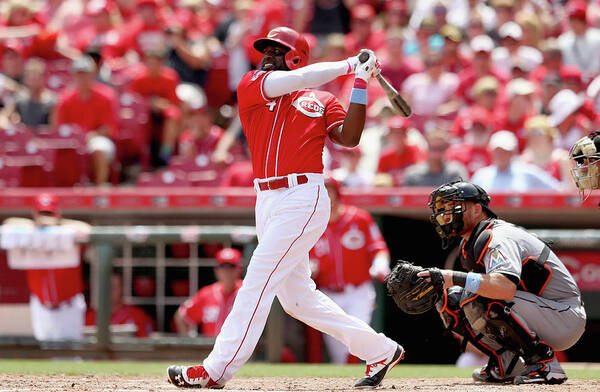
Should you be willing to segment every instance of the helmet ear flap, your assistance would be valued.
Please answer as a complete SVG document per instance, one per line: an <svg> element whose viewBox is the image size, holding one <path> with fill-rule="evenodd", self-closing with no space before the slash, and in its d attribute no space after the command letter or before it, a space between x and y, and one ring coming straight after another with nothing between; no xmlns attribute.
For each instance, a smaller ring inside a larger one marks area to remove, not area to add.
<svg viewBox="0 0 600 392"><path fill-rule="evenodd" d="M298 68L302 66L302 57L301 57L296 49L290 49L285 55L284 59L287 66L290 70L292 70Z"/></svg>

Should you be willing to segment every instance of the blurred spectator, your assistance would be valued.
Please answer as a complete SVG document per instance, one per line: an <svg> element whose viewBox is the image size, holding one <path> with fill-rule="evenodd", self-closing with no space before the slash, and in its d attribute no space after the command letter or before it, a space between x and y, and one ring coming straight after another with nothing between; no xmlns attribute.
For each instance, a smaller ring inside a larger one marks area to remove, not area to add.
<svg viewBox="0 0 600 392"><path fill-rule="evenodd" d="M526 139L525 128L525 124L526 120L534 115L533 108L533 95L535 92L535 86L529 81L521 78L511 80L506 87L506 94L508 101L504 111L499 114L497 118L497 128L512 131L517 136L519 143L519 152L524 148Z"/></svg>
<svg viewBox="0 0 600 392"><path fill-rule="evenodd" d="M487 111L481 108L474 107L470 112L468 117L465 117L463 126L465 131L464 141L449 147L446 155L448 160L456 161L462 163L467 169L471 177L476 170L491 164L491 153L488 147L488 143L493 130L493 123Z"/></svg>
<svg viewBox="0 0 600 392"><path fill-rule="evenodd" d="M144 338L149 336L155 328L155 322L143 309L137 306L125 304L123 300L123 282L122 273L118 271L114 271L111 275L111 290L110 294L111 306L111 313L109 325L131 325L135 326L135 336L139 338ZM96 311L93 309L89 309L85 317L85 325L92 326L96 325Z"/></svg>
<svg viewBox="0 0 600 392"><path fill-rule="evenodd" d="M408 7L407 3L403 0L391 0L385 2L384 7L385 12L383 13L384 19L384 30L388 31L394 28L406 28L409 22L409 18Z"/></svg>
<svg viewBox="0 0 600 392"><path fill-rule="evenodd" d="M507 23L515 20L515 16L517 9L516 0L491 0L490 3L495 12L496 29Z"/></svg>
<svg viewBox="0 0 600 392"><path fill-rule="evenodd" d="M426 139L428 144L428 148L425 161L410 166L406 169L404 177L404 186L419 186L436 187L446 183L462 179L468 179L468 174L466 169L461 163L454 161L448 161L445 155L449 145L449 134L445 131L436 129L431 131L426 134Z"/></svg>
<svg viewBox="0 0 600 392"><path fill-rule="evenodd" d="M147 50L144 54L143 62L137 74L130 84L131 91L139 94L149 100L153 119L162 131L158 138L153 137L153 153L154 167L166 164L174 151L175 145L178 135L178 122L180 118L179 100L176 94L176 87L179 82L179 78L174 70L163 65L164 52L158 48Z"/></svg>
<svg viewBox="0 0 600 392"><path fill-rule="evenodd" d="M322 51L320 58L321 61L339 61L347 58L345 42L345 38L344 34L334 33L327 36L324 40ZM337 78L324 85L322 89L330 92L337 97L342 97L345 93L345 86L350 80L353 84L353 79L350 75L346 75ZM391 66L391 69L386 68L385 75L391 83L395 75L395 71L399 66L402 67L403 62L393 62L387 65L386 64L384 59L381 59L383 67ZM384 54L391 52L388 50L383 52ZM402 45L400 42L400 51L402 51Z"/></svg>
<svg viewBox="0 0 600 392"><path fill-rule="evenodd" d="M361 4L352 7L351 14L351 30L346 36L346 46L348 57L357 53L363 48L368 48L376 52L382 48L385 44L385 32L374 29L373 24L375 17L375 12L372 6L368 4Z"/></svg>
<svg viewBox="0 0 600 392"><path fill-rule="evenodd" d="M583 98L579 96L574 92L568 89L564 89L556 93L548 104L550 124L559 130L559 137L557 146L569 151L573 144L587 133L583 127L578 116L579 110L583 104Z"/></svg>
<svg viewBox="0 0 600 392"><path fill-rule="evenodd" d="M401 86L410 75L423 71L423 66L415 56L407 57L404 53L404 34L402 30L398 29L387 30L385 51L382 48L380 59L382 65L383 73L388 81L394 86Z"/></svg>
<svg viewBox="0 0 600 392"><path fill-rule="evenodd" d="M474 55L472 65L459 73L460 82L457 93L461 97L468 103L472 103L474 97L471 90L476 81L485 76L494 76L503 86L506 80L506 75L492 65L491 54L494 48L494 44L491 38L486 35L480 35L473 38L470 43L470 48Z"/></svg>
<svg viewBox="0 0 600 392"><path fill-rule="evenodd" d="M101 54L104 59L109 59L123 54L119 47L120 39L120 30L113 24L114 4L109 0L92 0L87 3L85 11L86 15L92 21L89 25L79 31L75 40L75 47L82 52L91 47L99 48Z"/></svg>
<svg viewBox="0 0 600 392"><path fill-rule="evenodd" d="M242 282L241 277L243 270L241 262L243 257L239 250L231 248L224 248L216 254L217 265L213 268L217 282L201 288L194 296L183 303L178 309L174 316L175 325L179 334L184 335L197 336L196 326L201 326L201 335L212 337L217 336L227 316L231 310L234 301Z"/></svg>
<svg viewBox="0 0 600 392"><path fill-rule="evenodd" d="M191 83L202 85L206 82L207 71L210 65L211 59L209 50L204 39L200 39L193 41L189 40L186 30L179 26L172 26L166 29L167 46L166 65L176 71L179 77L182 82Z"/></svg>
<svg viewBox="0 0 600 392"><path fill-rule="evenodd" d="M600 33L597 29L588 27L587 22L587 3L582 0L572 0L567 3L566 10L568 14L570 30L563 33L558 39L558 44L562 51L563 61L564 65L574 65L579 67L583 72L586 81L600 72Z"/></svg>
<svg viewBox="0 0 600 392"><path fill-rule="evenodd" d="M551 126L548 117L543 115L538 115L527 120L525 126L527 134L527 143L525 149L519 158L521 162L532 164L537 166L561 182L565 188L573 184L570 173L570 164L567 150L555 147L556 140L558 136L558 130Z"/></svg>
<svg viewBox="0 0 600 392"><path fill-rule="evenodd" d="M544 38L544 28L540 17L535 12L521 10L516 16L516 21L522 29L522 38L521 43L527 47L535 48L539 48L541 40Z"/></svg>
<svg viewBox="0 0 600 392"><path fill-rule="evenodd" d="M333 170L332 175L333 178L345 186L355 188L372 186L373 180L371 173L368 173L361 169L359 165L361 161L362 154L359 146L352 148L345 148L341 149L341 158L340 167Z"/></svg>
<svg viewBox="0 0 600 392"><path fill-rule="evenodd" d="M115 144L111 138L115 136L116 130L116 115L117 99L115 93L110 89L94 80L96 68L95 64L89 56L83 56L73 61L72 70L74 74L74 86L62 94L56 107L53 125L70 124L76 124L82 127L86 132L87 146L88 153L90 154L94 184L107 184L109 177L109 166L115 156Z"/></svg>
<svg viewBox="0 0 600 392"><path fill-rule="evenodd" d="M549 107L549 104L552 99L562 88L562 81L559 75L554 73L550 73L543 78L541 85L541 92L539 105L540 105L538 112L541 114L549 115L551 111Z"/></svg>
<svg viewBox="0 0 600 392"><path fill-rule="evenodd" d="M492 57L494 64L498 69L505 73L510 73L512 69L515 65L521 65L524 69L529 71L540 65L543 59L542 53L538 49L521 44L523 33L522 29L517 23L510 21L500 26L498 33L501 41L501 45L493 50Z"/></svg>
<svg viewBox="0 0 600 392"><path fill-rule="evenodd" d="M463 38L460 30L456 27L447 23L440 30L440 34L444 39L444 43L442 51L442 60L444 64L444 67L447 72L458 73L463 69L470 65L470 60L463 55L459 49Z"/></svg>
<svg viewBox="0 0 600 392"><path fill-rule="evenodd" d="M157 50L157 48L166 48L166 44L167 38L164 29L167 24L164 19L163 15L163 11L160 6L159 0L137 0L137 6L135 10L135 15L130 22L125 25L121 29L119 46L121 51L135 50L139 56L143 56L148 51Z"/></svg>
<svg viewBox="0 0 600 392"><path fill-rule="evenodd" d="M20 122L29 127L36 128L50 123L50 117L55 104L55 99L52 93L45 88L45 66L44 62L36 58L31 58L25 63L24 70L23 82L26 88L23 94L17 100L15 107L15 112L18 116L13 121Z"/></svg>
<svg viewBox="0 0 600 392"><path fill-rule="evenodd" d="M473 87L472 92L475 101L474 105L463 107L455 118L451 130L451 134L453 138L463 138L467 128L471 127L474 112L485 112L481 115L477 114L476 118L486 117L485 122L491 126L491 130L495 128L496 120L498 116L499 106L497 105L500 86L496 78L489 76L484 76L477 81Z"/></svg>
<svg viewBox="0 0 600 392"><path fill-rule="evenodd" d="M307 31L315 35L321 41L330 34L335 33L348 33L349 29L348 11L355 2L343 0L307 0L302 2L302 7L295 22L295 27L300 31Z"/></svg>
<svg viewBox="0 0 600 392"><path fill-rule="evenodd" d="M501 130L492 135L489 143L489 147L492 152L493 164L480 169L475 172L471 180L474 183L490 191L501 191L505 192L509 191L524 192L531 190L560 190L560 184L557 180L536 166L520 163L515 158L518 151L518 142L516 137L513 132L505 130Z"/></svg>
<svg viewBox="0 0 600 392"><path fill-rule="evenodd" d="M418 146L408 143L407 139L408 127L408 122L406 118L397 115L389 118L386 123L388 130L387 136L388 146L382 152L380 156L375 184L381 186L399 186L403 183L404 170L409 166L425 159L425 154Z"/></svg>
<svg viewBox="0 0 600 392"><path fill-rule="evenodd" d="M329 177L325 183L331 203L331 213L329 223L323 234L309 253L312 275L319 289L350 315L370 324L376 295L371 279L378 279L381 283L390 272L390 258L389 251L377 225L367 211L345 204L341 197L339 183ZM323 335L331 362L340 364L349 362L349 352L344 345L328 335Z"/></svg>
<svg viewBox="0 0 600 392"><path fill-rule="evenodd" d="M556 39L550 38L542 42L541 46L543 57L542 63L532 71L530 77L532 81L540 83L547 77L558 76L562 65L562 53Z"/></svg>
<svg viewBox="0 0 600 392"><path fill-rule="evenodd" d="M224 131L223 129L213 124L211 115L207 108L207 101L204 92L197 86L190 84L180 84L176 90L177 96L182 102L182 116L181 121L182 127L182 131L179 135L178 142L179 155L191 159L197 158L202 155L204 161L209 162L218 142L223 135Z"/></svg>
<svg viewBox="0 0 600 392"><path fill-rule="evenodd" d="M28 286L31 293L30 302L31 321L35 338L41 341L72 340L80 340L82 336L86 306L83 292L83 284L81 266L80 246L75 243L75 238L87 236L90 230L89 225L83 222L61 218L57 196L50 193L40 193L34 198L33 220L24 218L8 218L3 224L2 248L8 249L9 264L12 264L10 258L15 257L14 263L21 269L26 269Z"/></svg>
<svg viewBox="0 0 600 392"><path fill-rule="evenodd" d="M585 87L585 83L583 83L581 70L575 66L567 66L569 65L561 67L560 73L560 77L563 83L563 88L568 89L576 93L583 101L579 113L591 121L595 121L596 117L596 113L593 102L586 94Z"/></svg>
<svg viewBox="0 0 600 392"><path fill-rule="evenodd" d="M0 66L0 73L6 77L17 83L22 83L24 56L24 52L22 44L18 40L11 39L2 43L0 47L2 55Z"/></svg>
<svg viewBox="0 0 600 392"><path fill-rule="evenodd" d="M436 117L444 112L443 107L451 106L454 95L459 83L458 77L454 74L449 72L444 72L444 68L441 53L431 53L424 59L426 71L421 73L415 74L408 77L402 86L403 96L410 105L414 115L426 118Z"/></svg>

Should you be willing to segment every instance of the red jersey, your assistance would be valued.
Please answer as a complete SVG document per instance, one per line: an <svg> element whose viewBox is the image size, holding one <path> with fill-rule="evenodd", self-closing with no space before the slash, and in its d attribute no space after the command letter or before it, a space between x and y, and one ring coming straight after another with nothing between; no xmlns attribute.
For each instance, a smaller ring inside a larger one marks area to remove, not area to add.
<svg viewBox="0 0 600 392"><path fill-rule="evenodd" d="M32 294L36 296L43 305L49 307L54 307L83 291L83 287L81 266L76 267L57 269L39 269L27 270L27 279L29 288Z"/></svg>
<svg viewBox="0 0 600 392"><path fill-rule="evenodd" d="M242 280L238 279L236 283L236 289L229 293L225 293L221 282L217 282L202 288L191 298L184 302L180 308L179 313L186 322L195 325L201 325L203 335L214 337L218 335L224 322L232 307L238 291L242 284Z"/></svg>
<svg viewBox="0 0 600 392"><path fill-rule="evenodd" d="M293 173L323 173L322 156L325 138L331 130L343 123L346 113L342 106L334 96L327 92L305 89L271 99L267 98L263 88L263 82L269 72L256 70L246 73L240 82L237 91L239 106L239 114L252 156L253 170L255 177L262 178L287 175Z"/></svg>
<svg viewBox="0 0 600 392"><path fill-rule="evenodd" d="M147 68L144 65L139 71L135 78L131 82L130 89L135 92L145 97L155 96L164 98L174 103L178 103L179 101L176 95L176 87L179 82L179 78L176 72L172 69L165 66L161 67L158 75L154 76L150 74Z"/></svg>
<svg viewBox="0 0 600 392"><path fill-rule="evenodd" d="M381 173L385 173L389 174L393 177L394 183L397 186L402 185L404 170L409 166L425 159L425 154L417 145L405 145L403 153L399 153L396 148L392 147L384 149L380 157L377 171Z"/></svg>
<svg viewBox="0 0 600 392"><path fill-rule="evenodd" d="M88 131L96 130L103 126L109 126L111 135L114 135L117 129L116 124L116 107L118 103L114 92L99 83L95 82L92 87L90 97L83 99L77 89L71 89L67 91L62 95L58 104L57 113L57 120L59 124L76 124Z"/></svg>
<svg viewBox="0 0 600 392"><path fill-rule="evenodd" d="M465 143L460 143L462 144L451 145L446 152L446 156L448 160L456 161L462 163L467 169L471 177L475 171L483 167L491 165L492 160L491 153L487 147L481 148L477 148L472 145Z"/></svg>
<svg viewBox="0 0 600 392"><path fill-rule="evenodd" d="M341 291L348 283L357 286L371 279L369 272L374 256L380 251L387 251L388 249L378 227L371 216L367 211L351 206L344 206L341 216L334 222L330 221L324 233L310 252L311 260L317 261L319 266L316 282L319 287L335 291Z"/></svg>
<svg viewBox="0 0 600 392"><path fill-rule="evenodd" d="M148 337L150 333L154 330L154 320L142 309L136 306L123 304L117 309L112 312L110 320L110 325L116 325L135 324L137 328L136 335L138 337ZM85 325L96 325L96 310L90 309L86 314Z"/></svg>

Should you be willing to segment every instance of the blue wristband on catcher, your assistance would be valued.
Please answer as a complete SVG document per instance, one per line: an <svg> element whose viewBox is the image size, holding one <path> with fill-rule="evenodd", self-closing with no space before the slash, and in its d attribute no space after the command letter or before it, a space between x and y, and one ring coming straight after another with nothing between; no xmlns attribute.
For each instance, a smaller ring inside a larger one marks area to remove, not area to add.
<svg viewBox="0 0 600 392"><path fill-rule="evenodd" d="M466 283L464 287L466 291L467 291L474 294L478 291L481 281L481 274L472 272L468 272L466 279Z"/></svg>
<svg viewBox="0 0 600 392"><path fill-rule="evenodd" d="M350 102L365 105L367 105L367 89L353 88L351 94Z"/></svg>

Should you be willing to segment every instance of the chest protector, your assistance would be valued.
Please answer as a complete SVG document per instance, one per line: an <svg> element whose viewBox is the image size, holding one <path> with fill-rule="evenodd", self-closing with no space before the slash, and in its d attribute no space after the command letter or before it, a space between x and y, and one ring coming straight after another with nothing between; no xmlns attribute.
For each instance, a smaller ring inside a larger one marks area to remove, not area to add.
<svg viewBox="0 0 600 392"><path fill-rule="evenodd" d="M488 219L480 222L474 229L468 241L462 240L460 244L460 258L462 266L468 271L473 272L482 273L486 272L485 264L483 258L487 250L492 238L492 228L495 223L495 219ZM552 272L546 262L550 254L550 248L544 243L544 247L538 256L530 256L523 260L520 280L518 286L519 290L528 292L540 296L551 278Z"/></svg>

